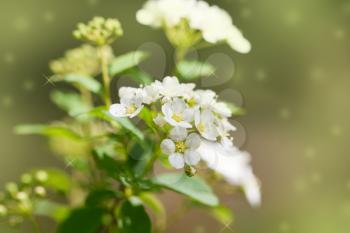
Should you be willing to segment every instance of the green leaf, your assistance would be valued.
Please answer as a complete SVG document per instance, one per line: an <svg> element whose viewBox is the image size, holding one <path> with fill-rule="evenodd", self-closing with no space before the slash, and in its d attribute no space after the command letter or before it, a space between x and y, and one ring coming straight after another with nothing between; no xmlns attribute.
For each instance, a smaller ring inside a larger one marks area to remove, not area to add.
<svg viewBox="0 0 350 233"><path fill-rule="evenodd" d="M135 144L131 149L129 153L128 160L128 164L132 169L136 177L140 177L143 175L152 156L152 142L143 142L141 143L135 143Z"/></svg>
<svg viewBox="0 0 350 233"><path fill-rule="evenodd" d="M151 193L141 193L139 196L139 197L153 212L156 216L158 228L160 229L164 229L166 224L166 212L165 208L163 204L156 196Z"/></svg>
<svg viewBox="0 0 350 233"><path fill-rule="evenodd" d="M139 140L143 141L144 139L144 135L131 121L127 118L117 118L112 116L114 120L115 120L124 128L130 132L138 138Z"/></svg>
<svg viewBox="0 0 350 233"><path fill-rule="evenodd" d="M213 192L211 188L205 181L198 177L187 177L186 175L177 173L166 173L168 174L163 174L156 177L152 179L153 183L160 186L182 194L186 195L194 200L206 205L211 206L217 206L219 203L218 199Z"/></svg>
<svg viewBox="0 0 350 233"><path fill-rule="evenodd" d="M215 68L211 64L202 62L195 60L182 60L177 66L177 70L181 77L187 80L192 80L197 79L202 77L206 77L211 75L215 72Z"/></svg>
<svg viewBox="0 0 350 233"><path fill-rule="evenodd" d="M57 233L95 233L99 230L102 225L102 220L104 213L102 209L94 207L85 207L83 208L77 209L72 212L65 220L65 221L61 223L58 227Z"/></svg>
<svg viewBox="0 0 350 233"><path fill-rule="evenodd" d="M61 126L50 125L38 124L27 124L25 125L19 125L15 127L15 133L21 135L27 135L32 134L50 136L57 136L70 138L75 139L81 139L81 136L69 129Z"/></svg>
<svg viewBox="0 0 350 233"><path fill-rule="evenodd" d="M98 118L108 122L112 124L112 125L116 125L116 123L121 126L128 131L138 138L139 140L143 141L144 139L144 135L129 119L124 117L122 118L112 116L107 110L106 107L98 107L89 112L89 115L94 116Z"/></svg>
<svg viewBox="0 0 350 233"><path fill-rule="evenodd" d="M64 82L72 84L86 88L88 90L89 90L94 93L100 93L102 88L102 85L95 79L93 77L81 75L79 74L70 74L66 75L56 75L52 76L49 80L51 82Z"/></svg>
<svg viewBox="0 0 350 233"><path fill-rule="evenodd" d="M93 152L94 159L98 168L104 171L110 176L115 178L119 178L118 175L122 172L123 164L114 159L102 151L100 151L97 149L96 148Z"/></svg>
<svg viewBox="0 0 350 233"><path fill-rule="evenodd" d="M38 200L34 202L33 214L41 216L46 216L51 218L58 222L60 222L68 216L70 210L68 206L50 201L48 200Z"/></svg>
<svg viewBox="0 0 350 233"><path fill-rule="evenodd" d="M246 114L246 110L240 107L239 107L232 103L226 102L225 103L230 110L231 110L232 114L232 115L237 116L245 115Z"/></svg>
<svg viewBox="0 0 350 233"><path fill-rule="evenodd" d="M43 182L43 186L61 192L66 193L70 190L71 186L72 185L70 176L64 171L63 170L55 169L38 169L40 170L35 170L33 171L34 175L38 172L44 171L47 175L47 179Z"/></svg>
<svg viewBox="0 0 350 233"><path fill-rule="evenodd" d="M122 73L127 70L138 65L139 64L148 57L148 53L141 51L134 51L122 55L115 58L112 61L109 69L111 76L114 76L118 74Z"/></svg>
<svg viewBox="0 0 350 233"><path fill-rule="evenodd" d="M133 68L126 72L126 75L130 76L133 79L140 84L147 85L153 82L154 80L152 76L145 72L141 70L136 68Z"/></svg>
<svg viewBox="0 0 350 233"><path fill-rule="evenodd" d="M233 222L234 221L234 217L231 209L228 208L223 206L220 206L210 209L210 214L216 219L223 224L225 224L225 225Z"/></svg>
<svg viewBox="0 0 350 233"><path fill-rule="evenodd" d="M117 197L117 195L114 191L106 189L97 189L99 190L95 190L89 193L88 197L87 197L85 202L87 206L99 206L105 202L106 201L113 199Z"/></svg>
<svg viewBox="0 0 350 233"><path fill-rule="evenodd" d="M120 219L119 220L119 229L121 233L151 233L151 221L142 204L140 201L126 200L122 205L119 214Z"/></svg>
<svg viewBox="0 0 350 233"><path fill-rule="evenodd" d="M76 93L72 92L55 91L51 93L50 97L52 101L53 102L60 108L65 111L71 116L74 117L78 116L83 113L87 112L90 109L83 102L80 95Z"/></svg>

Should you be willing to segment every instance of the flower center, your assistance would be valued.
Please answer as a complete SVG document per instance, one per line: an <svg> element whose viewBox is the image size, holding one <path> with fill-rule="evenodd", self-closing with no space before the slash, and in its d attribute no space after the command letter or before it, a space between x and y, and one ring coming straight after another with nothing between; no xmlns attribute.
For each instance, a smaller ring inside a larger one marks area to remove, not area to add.
<svg viewBox="0 0 350 233"><path fill-rule="evenodd" d="M192 98L188 100L187 103L189 106L190 107L192 107L196 105L197 103L196 99L194 98Z"/></svg>
<svg viewBox="0 0 350 233"><path fill-rule="evenodd" d="M179 141L181 142L176 142L175 145L176 152L183 153L185 152L186 148L185 142L183 141Z"/></svg>
<svg viewBox="0 0 350 233"><path fill-rule="evenodd" d="M202 123L199 123L198 127L197 127L199 132L202 133L206 132L205 131L205 127L204 123L200 122Z"/></svg>
<svg viewBox="0 0 350 233"><path fill-rule="evenodd" d="M172 119L176 121L176 122L180 122L184 119L183 118L181 114L173 114Z"/></svg>
<svg viewBox="0 0 350 233"><path fill-rule="evenodd" d="M126 112L127 114L131 114L135 112L137 108L135 104L133 104L131 105L126 108Z"/></svg>

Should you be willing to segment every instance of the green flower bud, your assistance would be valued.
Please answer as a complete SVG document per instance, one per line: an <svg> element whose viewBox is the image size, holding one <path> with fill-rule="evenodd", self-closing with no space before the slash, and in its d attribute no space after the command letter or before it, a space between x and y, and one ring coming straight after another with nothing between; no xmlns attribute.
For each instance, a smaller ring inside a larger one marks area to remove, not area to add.
<svg viewBox="0 0 350 233"><path fill-rule="evenodd" d="M37 196L42 197L46 196L46 190L45 188L41 186L38 186L34 188L34 192Z"/></svg>
<svg viewBox="0 0 350 233"><path fill-rule="evenodd" d="M48 180L48 176L47 172L43 170L40 170L36 172L35 175L36 180L40 182L46 182Z"/></svg>
<svg viewBox="0 0 350 233"><path fill-rule="evenodd" d="M5 217L6 216L8 212L7 208L3 205L0 205L0 217Z"/></svg>
<svg viewBox="0 0 350 233"><path fill-rule="evenodd" d="M23 192L18 192L16 195L16 199L20 201L24 201L29 199L29 197L27 193L22 191Z"/></svg>
<svg viewBox="0 0 350 233"><path fill-rule="evenodd" d="M79 23L76 30L73 33L73 35L76 39L84 41L93 45L101 46L110 44L119 37L123 35L123 31L120 22L116 19L106 19L102 17L95 17L86 24Z"/></svg>
<svg viewBox="0 0 350 233"><path fill-rule="evenodd" d="M10 182L6 184L5 187L6 191L12 195L12 196L16 195L16 194L18 191L18 186L17 184L13 182Z"/></svg>
<svg viewBox="0 0 350 233"><path fill-rule="evenodd" d="M189 177L193 177L197 172L196 168L192 167L194 166L185 165L185 174Z"/></svg>
<svg viewBox="0 0 350 233"><path fill-rule="evenodd" d="M31 175L27 173L23 174L21 177L21 181L22 183L27 185L32 183L33 179L32 175Z"/></svg>

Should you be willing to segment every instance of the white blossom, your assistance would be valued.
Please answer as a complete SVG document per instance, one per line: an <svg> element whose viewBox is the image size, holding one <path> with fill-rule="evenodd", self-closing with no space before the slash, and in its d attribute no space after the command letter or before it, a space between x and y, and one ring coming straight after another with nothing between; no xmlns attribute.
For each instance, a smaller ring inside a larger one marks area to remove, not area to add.
<svg viewBox="0 0 350 233"><path fill-rule="evenodd" d="M160 95L161 83L158 81L156 81L151 84L144 87L142 91L143 99L143 103L148 104L150 104L157 101L160 97Z"/></svg>
<svg viewBox="0 0 350 233"><path fill-rule="evenodd" d="M142 90L135 88L127 87L123 87L119 89L120 104L112 104L109 109L110 114L116 117L129 117L131 118L135 116L142 110L143 106L143 101Z"/></svg>
<svg viewBox="0 0 350 233"><path fill-rule="evenodd" d="M186 21L191 29L197 30L202 33L202 38L206 41L213 44L224 42L228 43L231 48L241 53L247 53L251 50L251 46L248 40L246 40L238 28L233 24L231 16L224 10L215 5L211 6L204 1L200 0L149 0L142 9L137 12L136 17L138 22L142 24L157 28L161 27L168 28L177 26L182 20Z"/></svg>
<svg viewBox="0 0 350 233"><path fill-rule="evenodd" d="M187 130L180 127L176 127L171 130L170 135L170 139L164 139L161 144L161 148L164 153L169 155L168 159L170 164L175 168L179 169L183 168L185 164L191 165L196 165L200 160L200 156L196 149L200 146L201 140L199 135L195 133L190 133L192 134L187 135Z"/></svg>
<svg viewBox="0 0 350 233"><path fill-rule="evenodd" d="M164 115L165 120L171 125L174 126L178 126L186 128L190 128L192 127L191 123L193 120L194 110L190 108L188 108L184 100L177 98L176 98L169 102L166 102L162 107L162 112Z"/></svg>
<svg viewBox="0 0 350 233"><path fill-rule="evenodd" d="M203 140L200 146L197 150L203 160L207 163L208 167L212 169L222 175L230 184L236 185L242 187L249 202L252 206L256 206L260 205L261 201L260 185L258 180L255 176L250 165L250 156L247 152L243 152L232 146L228 148L223 146L219 143L215 142L205 141Z"/></svg>
<svg viewBox="0 0 350 233"><path fill-rule="evenodd" d="M177 77L172 77L168 76L163 79L162 84L160 88L160 94L167 98L183 96L183 97L192 95L192 92L195 86L193 83L183 84L178 81Z"/></svg>
<svg viewBox="0 0 350 233"><path fill-rule="evenodd" d="M216 122L216 119L214 115L210 110L206 109L202 110L196 110L195 115L195 125L201 136L209 140L215 141L219 135L215 122Z"/></svg>
<svg viewBox="0 0 350 233"><path fill-rule="evenodd" d="M166 123L166 122L163 115L158 113L157 115L153 120L155 124L161 127L165 125Z"/></svg>

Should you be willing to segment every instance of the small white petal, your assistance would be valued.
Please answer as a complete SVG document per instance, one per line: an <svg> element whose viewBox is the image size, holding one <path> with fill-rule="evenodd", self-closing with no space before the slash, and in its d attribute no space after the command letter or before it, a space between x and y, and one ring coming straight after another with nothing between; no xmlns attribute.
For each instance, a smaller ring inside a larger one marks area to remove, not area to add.
<svg viewBox="0 0 350 233"><path fill-rule="evenodd" d="M170 138L177 142L180 141L184 141L186 138L188 133L187 132L186 128L178 127L173 127L175 128L171 129L170 134Z"/></svg>
<svg viewBox="0 0 350 233"><path fill-rule="evenodd" d="M186 146L191 149L193 150L198 148L200 145L201 141L200 136L196 133L191 133L186 139Z"/></svg>
<svg viewBox="0 0 350 233"><path fill-rule="evenodd" d="M166 123L165 119L164 118L161 114L158 114L153 120L155 124L161 127L165 125Z"/></svg>
<svg viewBox="0 0 350 233"><path fill-rule="evenodd" d="M172 140L168 139L164 139L161 143L160 147L163 153L169 155L174 153L175 151L175 144Z"/></svg>
<svg viewBox="0 0 350 233"><path fill-rule="evenodd" d="M185 164L184 160L183 155L179 153L173 153L175 154L171 154L168 158L170 164L176 169L180 169L184 167L184 162Z"/></svg>
<svg viewBox="0 0 350 233"><path fill-rule="evenodd" d="M184 155L184 157L186 164L191 165L197 165L200 160L200 155L199 153L195 151L187 150Z"/></svg>
<svg viewBox="0 0 350 233"><path fill-rule="evenodd" d="M120 104L114 104L110 106L109 110L110 114L116 117L125 117L126 115L126 109L124 105Z"/></svg>

